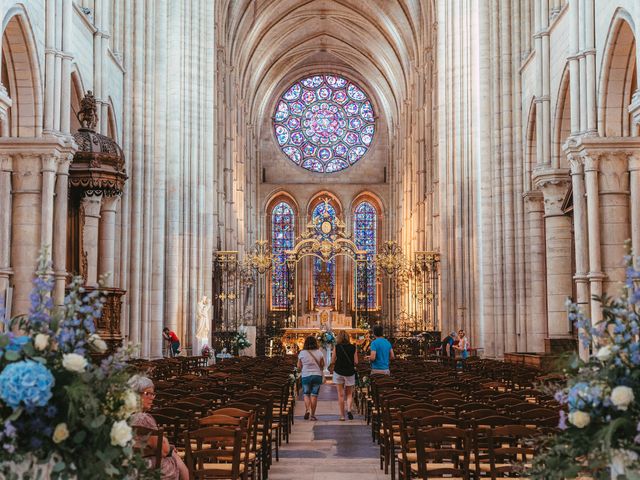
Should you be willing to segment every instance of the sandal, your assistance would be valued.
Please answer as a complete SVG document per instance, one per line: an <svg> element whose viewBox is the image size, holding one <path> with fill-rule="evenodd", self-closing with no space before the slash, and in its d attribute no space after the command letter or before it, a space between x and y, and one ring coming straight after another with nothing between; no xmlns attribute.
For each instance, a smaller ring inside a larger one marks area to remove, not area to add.
<svg viewBox="0 0 640 480"><path fill-rule="evenodd" d="M315 416L311 416L310 419L312 421L317 421L317 418Z"/></svg>
<svg viewBox="0 0 640 480"><path fill-rule="evenodd" d="M349 420L353 420L354 418L353 414L349 411L348 413L347 411L347 416Z"/></svg>
<svg viewBox="0 0 640 480"><path fill-rule="evenodd" d="M341 421L345 421L345 417L340 417L339 420Z"/></svg>
<svg viewBox="0 0 640 480"><path fill-rule="evenodd" d="M308 412L305 412L304 417L305 420L308 420L310 416L310 412L306 411Z"/></svg>

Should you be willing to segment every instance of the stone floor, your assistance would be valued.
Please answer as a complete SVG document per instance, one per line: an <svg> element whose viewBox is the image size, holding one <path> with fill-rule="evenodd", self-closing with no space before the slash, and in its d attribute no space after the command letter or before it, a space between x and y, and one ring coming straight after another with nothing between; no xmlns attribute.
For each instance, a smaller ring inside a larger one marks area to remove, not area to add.
<svg viewBox="0 0 640 480"><path fill-rule="evenodd" d="M304 403L301 398L296 404L295 422L289 444L283 443L280 452L280 461L274 463L269 473L269 480L373 480L390 478L379 469L379 448L371 439L371 430L361 416L356 415L353 421L339 422L336 387L330 383L322 385L316 413L317 422L303 420L304 410Z"/></svg>

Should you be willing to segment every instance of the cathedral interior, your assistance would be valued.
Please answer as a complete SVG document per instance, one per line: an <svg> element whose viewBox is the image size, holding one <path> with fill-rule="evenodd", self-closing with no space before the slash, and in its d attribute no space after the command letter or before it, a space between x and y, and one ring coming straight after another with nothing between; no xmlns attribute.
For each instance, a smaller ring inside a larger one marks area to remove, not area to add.
<svg viewBox="0 0 640 480"><path fill-rule="evenodd" d="M358 339L377 323L397 342L432 341L464 327L477 354L496 359L515 352L541 354L580 348L576 327L569 321L566 300L571 299L596 321L601 316L598 295L617 295L624 283L627 249L640 252L640 100L637 39L640 31L640 3L635 0L370 0L259 0L2 0L0 117L0 294L8 316L27 313L38 255L45 255L55 279L54 301L61 304L71 277L79 275L88 292L100 288L107 298L101 330L108 339L139 344L142 358L163 356L163 326L175 331L188 353L244 328L253 341L251 354L264 355L295 344L297 331L349 328Z"/></svg>

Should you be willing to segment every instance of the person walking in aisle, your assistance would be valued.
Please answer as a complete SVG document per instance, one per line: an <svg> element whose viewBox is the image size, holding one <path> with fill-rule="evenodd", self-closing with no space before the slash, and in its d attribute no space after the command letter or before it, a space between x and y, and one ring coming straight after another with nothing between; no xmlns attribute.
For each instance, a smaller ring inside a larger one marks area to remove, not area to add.
<svg viewBox="0 0 640 480"><path fill-rule="evenodd" d="M171 331L167 326L163 330L163 337L169 344L169 356L174 357L178 356L180 352L180 342L178 337L175 332Z"/></svg>
<svg viewBox="0 0 640 480"><path fill-rule="evenodd" d="M371 352L369 356L365 358L371 362L371 374L381 374L390 375L390 361L395 358L391 343L383 336L383 328L380 324L373 327L373 334L375 338L370 345Z"/></svg>
<svg viewBox="0 0 640 480"><path fill-rule="evenodd" d="M323 379L325 362L323 354L319 351L318 344L316 337L312 335L307 337L304 343L303 350L299 353L297 367L301 374L301 381L303 392L305 407L305 412L304 419L309 420L316 421L315 413L317 405L317 399Z"/></svg>
<svg viewBox="0 0 640 480"><path fill-rule="evenodd" d="M358 354L355 346L351 344L348 334L344 330L340 330L337 335L337 341L335 349L333 350L331 362L329 369L333 374L333 382L337 387L340 421L345 421L345 399L346 401L346 412L349 420L353 420L353 415L351 410L353 399L353 389L355 385L355 366L358 362Z"/></svg>

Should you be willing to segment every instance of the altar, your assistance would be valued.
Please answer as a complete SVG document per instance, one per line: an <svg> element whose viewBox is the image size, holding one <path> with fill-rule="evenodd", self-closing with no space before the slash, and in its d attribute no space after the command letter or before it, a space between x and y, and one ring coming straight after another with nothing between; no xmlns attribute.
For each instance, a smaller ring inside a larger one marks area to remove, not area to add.
<svg viewBox="0 0 640 480"><path fill-rule="evenodd" d="M306 314L298 316L296 326L299 328L313 329L333 331L344 329L350 329L352 326L352 317L330 309L319 309L319 310L306 313Z"/></svg>
<svg viewBox="0 0 640 480"><path fill-rule="evenodd" d="M283 346L287 354L296 354L303 349L305 339L309 336L319 337L323 332L319 329L295 328L285 329L282 335L281 340ZM363 347L369 342L368 331L364 329L359 329L345 328L344 330L349 336L351 343L357 346ZM337 332L337 330L333 330L334 336Z"/></svg>

